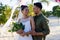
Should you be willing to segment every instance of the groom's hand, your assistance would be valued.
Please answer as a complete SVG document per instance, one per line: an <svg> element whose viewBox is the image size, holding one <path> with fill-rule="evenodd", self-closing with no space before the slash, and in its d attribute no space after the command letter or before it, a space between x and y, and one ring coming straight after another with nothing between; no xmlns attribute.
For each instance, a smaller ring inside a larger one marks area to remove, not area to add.
<svg viewBox="0 0 60 40"><path fill-rule="evenodd" d="M37 32L33 31L31 31L31 35L33 36L36 36L37 34Z"/></svg>

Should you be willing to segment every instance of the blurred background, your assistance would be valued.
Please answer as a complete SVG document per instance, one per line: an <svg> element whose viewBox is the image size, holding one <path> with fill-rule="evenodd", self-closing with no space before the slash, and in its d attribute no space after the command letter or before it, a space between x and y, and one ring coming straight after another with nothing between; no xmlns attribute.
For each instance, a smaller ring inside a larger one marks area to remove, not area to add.
<svg viewBox="0 0 60 40"><path fill-rule="evenodd" d="M21 12L20 11L20 6L23 5L28 5L29 9L29 14L27 15L32 16L34 16L35 15L33 11L33 3L37 2L41 2L43 6L42 13L48 18L49 22L49 27L51 32L50 33L46 38L46 40L60 40L60 0L0 0L0 40L14 40L14 34L16 33L8 32L8 29L10 29L12 25L11 25L13 21L17 21L18 18L22 16Z"/></svg>

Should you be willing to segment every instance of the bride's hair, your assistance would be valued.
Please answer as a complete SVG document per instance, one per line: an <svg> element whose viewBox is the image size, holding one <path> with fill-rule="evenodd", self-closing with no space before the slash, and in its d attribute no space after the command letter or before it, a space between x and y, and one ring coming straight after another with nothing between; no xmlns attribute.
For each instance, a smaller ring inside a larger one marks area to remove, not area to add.
<svg viewBox="0 0 60 40"><path fill-rule="evenodd" d="M21 5L21 11L25 9L25 8L29 6L25 5Z"/></svg>

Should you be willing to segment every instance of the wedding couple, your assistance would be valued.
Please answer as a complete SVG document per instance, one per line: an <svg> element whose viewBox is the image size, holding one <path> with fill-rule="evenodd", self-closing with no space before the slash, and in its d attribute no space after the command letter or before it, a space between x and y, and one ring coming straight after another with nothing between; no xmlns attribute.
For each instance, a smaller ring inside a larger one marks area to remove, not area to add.
<svg viewBox="0 0 60 40"><path fill-rule="evenodd" d="M25 29L23 30L19 30L15 33L17 33L17 35L15 39L16 40L45 40L47 34L48 35L50 31L49 29L48 22L48 21L44 15L43 15L41 11L42 9L42 4L39 2L38 2L34 3L34 5L33 10L36 15L37 16L31 17L28 16L29 11L28 6L24 5L21 6L21 11L23 15L24 16L20 19L19 19L18 23L19 21L22 22L23 25L25 25Z"/></svg>

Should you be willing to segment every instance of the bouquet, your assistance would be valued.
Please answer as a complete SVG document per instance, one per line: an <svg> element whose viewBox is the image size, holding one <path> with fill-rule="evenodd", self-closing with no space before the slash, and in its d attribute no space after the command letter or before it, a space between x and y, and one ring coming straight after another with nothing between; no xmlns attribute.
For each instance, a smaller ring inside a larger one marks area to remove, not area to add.
<svg viewBox="0 0 60 40"><path fill-rule="evenodd" d="M19 23L19 24L15 22L15 24L13 21L13 25L12 29L8 30L10 32L15 32L21 29L24 30L25 27L24 26L22 23Z"/></svg>

